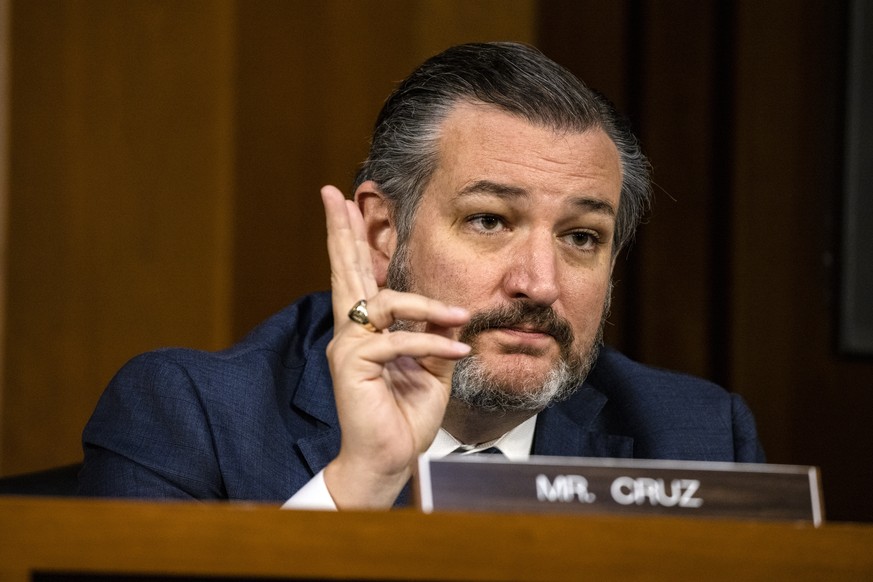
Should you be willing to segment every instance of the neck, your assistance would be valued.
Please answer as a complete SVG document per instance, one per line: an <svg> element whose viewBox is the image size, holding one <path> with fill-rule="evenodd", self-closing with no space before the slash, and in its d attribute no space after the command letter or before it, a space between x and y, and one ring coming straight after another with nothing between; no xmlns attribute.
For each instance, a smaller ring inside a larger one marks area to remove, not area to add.
<svg viewBox="0 0 873 582"><path fill-rule="evenodd" d="M448 404L443 421L442 427L461 443L474 445L494 440L500 437L534 415L536 411L487 412L472 408L452 398Z"/></svg>

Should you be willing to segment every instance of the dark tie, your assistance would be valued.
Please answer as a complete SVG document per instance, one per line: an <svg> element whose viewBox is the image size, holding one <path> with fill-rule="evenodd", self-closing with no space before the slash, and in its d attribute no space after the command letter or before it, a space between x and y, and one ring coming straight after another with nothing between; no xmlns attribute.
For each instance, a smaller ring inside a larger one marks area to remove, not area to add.
<svg viewBox="0 0 873 582"><path fill-rule="evenodd" d="M493 446L482 450L476 451L471 451L465 447L461 446L454 450L451 454L459 454L465 456L485 455L488 454L503 455L503 452L498 448Z"/></svg>

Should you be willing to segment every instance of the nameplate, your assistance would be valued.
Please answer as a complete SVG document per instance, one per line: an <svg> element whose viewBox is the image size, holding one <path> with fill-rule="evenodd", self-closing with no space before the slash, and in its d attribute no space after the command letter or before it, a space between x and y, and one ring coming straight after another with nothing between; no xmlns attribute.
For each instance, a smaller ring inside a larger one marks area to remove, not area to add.
<svg viewBox="0 0 873 582"><path fill-rule="evenodd" d="M455 455L438 459L423 455L419 458L416 491L419 507L423 512L446 511L475 511L647 515L656 515L802 521L820 525L824 519L818 468L787 465L553 457L533 457L527 462L512 462L498 455L465 456Z"/></svg>

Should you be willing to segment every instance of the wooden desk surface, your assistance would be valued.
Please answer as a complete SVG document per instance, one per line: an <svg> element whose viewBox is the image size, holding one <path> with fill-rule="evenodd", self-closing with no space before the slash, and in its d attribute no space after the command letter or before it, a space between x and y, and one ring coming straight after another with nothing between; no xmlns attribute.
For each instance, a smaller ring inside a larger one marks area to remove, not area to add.
<svg viewBox="0 0 873 582"><path fill-rule="evenodd" d="M336 513L283 511L262 505L180 503L0 497L0 580L29 580L32 572L109 573L246 577L425 580L644 580L651 579L729 581L789 579L794 580L873 580L873 525L833 524L816 529L802 524L713 520L500 514L421 514L414 511Z"/></svg>

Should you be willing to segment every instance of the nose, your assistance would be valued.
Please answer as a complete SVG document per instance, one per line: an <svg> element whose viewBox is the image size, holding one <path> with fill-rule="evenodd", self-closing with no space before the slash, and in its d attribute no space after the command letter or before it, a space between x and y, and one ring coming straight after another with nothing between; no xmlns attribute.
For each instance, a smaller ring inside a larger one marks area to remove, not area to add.
<svg viewBox="0 0 873 582"><path fill-rule="evenodd" d="M555 246L556 242L552 234L548 233L532 233L516 244L509 254L507 268L504 280L504 291L508 297L515 299L527 299L540 305L552 305L559 297L558 263L559 259Z"/></svg>

